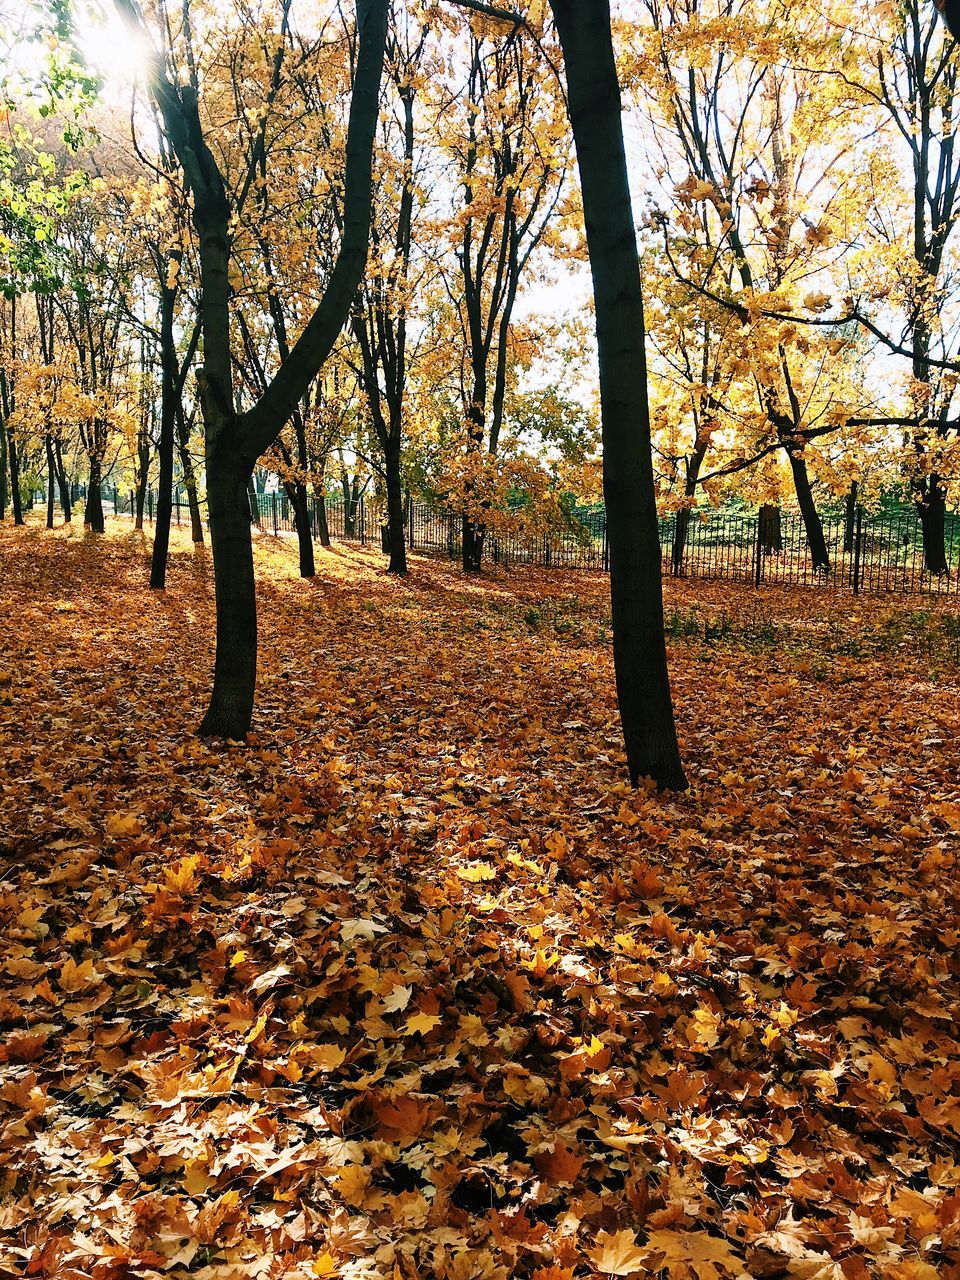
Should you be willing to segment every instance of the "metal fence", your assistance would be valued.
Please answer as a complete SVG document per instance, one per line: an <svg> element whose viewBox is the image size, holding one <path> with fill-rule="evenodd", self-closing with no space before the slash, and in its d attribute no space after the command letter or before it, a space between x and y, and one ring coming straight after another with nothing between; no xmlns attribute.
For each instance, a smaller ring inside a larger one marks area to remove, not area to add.
<svg viewBox="0 0 960 1280"><path fill-rule="evenodd" d="M960 594L960 514L947 514L945 542L949 572L936 575L925 570L921 525L915 509L905 508L887 513L869 513L859 507L853 517L829 514L821 517L830 565L815 568L799 513L777 512L774 538L759 515L697 509L687 514L681 548L676 543L678 515L661 518L660 529L664 574L683 578L735 580L756 585L827 586L867 592ZM578 512L567 530L535 534L486 532L483 556L488 563L505 567L516 565L607 571L609 567L604 511ZM323 515L332 540L387 548L384 504L373 498L344 499L338 496L310 502L311 532L317 538ZM461 516L408 498L405 509L405 542L411 550L459 558L461 551ZM293 510L285 492L258 493L256 518L261 528L278 535L296 532ZM121 516L135 511L134 493L104 485L104 508ZM173 520L180 525L191 522L186 495L178 490L174 493ZM152 522L157 505L153 491L145 496L144 517ZM78 503L86 496L83 485L74 487Z"/></svg>

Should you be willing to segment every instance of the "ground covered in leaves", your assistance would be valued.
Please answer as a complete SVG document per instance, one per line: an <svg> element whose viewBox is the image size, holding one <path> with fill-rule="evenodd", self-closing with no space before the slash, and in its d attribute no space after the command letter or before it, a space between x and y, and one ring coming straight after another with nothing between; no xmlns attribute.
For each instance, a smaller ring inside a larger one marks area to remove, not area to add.
<svg viewBox="0 0 960 1280"><path fill-rule="evenodd" d="M681 797L631 793L623 782L602 577L520 570L469 582L450 564L415 557L409 582L386 578L378 555L340 547L322 555L316 582L300 584L290 543L260 539L262 670L255 735L245 747L195 739L211 666L209 557L177 542L167 594L146 591L146 546L119 527L105 537L0 530L0 911L5 967L0 1003L0 1274L57 1278L448 1277L452 1280L618 1276L927 1280L960 1276L960 1085L957 834L960 824L960 633L955 604L668 584L668 626L679 726L692 787Z"/></svg>

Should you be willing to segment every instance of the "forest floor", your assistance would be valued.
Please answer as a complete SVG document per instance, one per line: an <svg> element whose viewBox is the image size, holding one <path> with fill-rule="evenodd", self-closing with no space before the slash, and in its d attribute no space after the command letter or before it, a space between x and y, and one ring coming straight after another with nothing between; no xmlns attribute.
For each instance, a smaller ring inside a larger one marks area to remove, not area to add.
<svg viewBox="0 0 960 1280"><path fill-rule="evenodd" d="M467 580L449 563L414 556L409 582L386 577L379 554L340 546L320 555L316 581L300 583L291 542L258 539L262 652L256 731L245 746L194 738L210 679L212 600L209 554L175 537L168 592L146 590L147 542L117 525L105 537L0 529L0 916L5 967L0 996L0 1274L48 1278L447 1277L451 1280L656 1275L682 1280L960 1278L960 887L960 614L955 603L668 582L668 633L680 735L691 787L684 795L633 794L625 784L613 690L605 578L572 572L516 571Z"/></svg>

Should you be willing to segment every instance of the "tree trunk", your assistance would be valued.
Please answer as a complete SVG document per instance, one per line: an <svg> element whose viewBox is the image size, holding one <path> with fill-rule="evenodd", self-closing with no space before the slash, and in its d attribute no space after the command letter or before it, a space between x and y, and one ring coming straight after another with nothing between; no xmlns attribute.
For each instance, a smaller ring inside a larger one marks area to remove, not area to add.
<svg viewBox="0 0 960 1280"><path fill-rule="evenodd" d="M814 569L828 571L830 567L830 559L820 517L814 500L807 467L802 455L788 449L787 451L808 546L812 557Z"/></svg>
<svg viewBox="0 0 960 1280"><path fill-rule="evenodd" d="M189 425L182 411L182 407L178 405L178 453L187 496L191 522L191 536L194 544L202 544L204 540L203 523L197 489L196 478L193 460L189 450Z"/></svg>
<svg viewBox="0 0 960 1280"><path fill-rule="evenodd" d="M638 254L624 148L620 93L612 45L609 0L550 0L563 52L570 114L577 154L594 291L600 375L604 485L609 549L615 676L630 779L634 785L645 775L662 788L681 789L686 786L676 736L665 648L660 551L652 459L645 355L643 307Z"/></svg>
<svg viewBox="0 0 960 1280"><path fill-rule="evenodd" d="M683 506L677 510L671 556L671 569L673 576L681 576L683 571L683 563L688 533L691 520L691 510L689 506Z"/></svg>
<svg viewBox="0 0 960 1280"><path fill-rule="evenodd" d="M315 505L318 537L322 548L328 548L332 545L327 514L325 491L321 490L315 497Z"/></svg>
<svg viewBox="0 0 960 1280"><path fill-rule="evenodd" d="M404 576L408 571L406 557L404 511L400 454L399 432L392 432L384 450L386 479L387 517L389 544L389 559L388 572Z"/></svg>
<svg viewBox="0 0 960 1280"><path fill-rule="evenodd" d="M303 482L297 481L285 486L294 516L294 522L298 539L299 561L299 570L301 578L312 578L315 574L314 554L307 488Z"/></svg>
<svg viewBox="0 0 960 1280"><path fill-rule="evenodd" d="M950 572L946 552L945 530L946 526L946 489L938 475L929 475L917 484L915 502L921 525L925 569L932 574L942 574Z"/></svg>
<svg viewBox="0 0 960 1280"><path fill-rule="evenodd" d="M759 538L761 547L765 555L783 552L781 512L779 506L771 504L765 504L760 507L759 514Z"/></svg>
<svg viewBox="0 0 960 1280"><path fill-rule="evenodd" d="M55 438L53 444L56 475L61 505L65 524L70 524L72 520L72 507L69 482L66 473L63 461L61 445L59 439Z"/></svg>
<svg viewBox="0 0 960 1280"><path fill-rule="evenodd" d="M7 431L2 411L0 414L0 521L5 520L8 495L8 474Z"/></svg>
<svg viewBox="0 0 960 1280"><path fill-rule="evenodd" d="M51 530L54 526L55 496L56 488L56 472L52 441L48 432L45 438L45 447L48 470L47 499L46 510L46 527Z"/></svg>
<svg viewBox="0 0 960 1280"><path fill-rule="evenodd" d="M101 489L101 463L99 459L91 457L90 462L89 476L84 515L84 526L95 533L102 534L105 528Z"/></svg>
<svg viewBox="0 0 960 1280"><path fill-rule="evenodd" d="M853 554L854 546L856 522L856 514L859 490L857 481L852 481L845 500L844 521L844 534L843 549L845 554Z"/></svg>
<svg viewBox="0 0 960 1280"><path fill-rule="evenodd" d="M247 484L250 477L233 457L221 461L215 450L207 465L207 492L216 599L216 655L213 687L209 706L199 730L200 735L243 739L249 729L255 693L257 646L257 619L253 553Z"/></svg>
<svg viewBox="0 0 960 1280"><path fill-rule="evenodd" d="M176 419L177 382L179 372L173 326L176 294L173 289L161 286L160 354L161 358L161 415L158 448L158 488L149 586L153 590L164 590L165 586L173 503L173 473Z"/></svg>
<svg viewBox="0 0 960 1280"><path fill-rule="evenodd" d="M488 387L485 368L481 365L475 365L472 403L467 408L468 454L481 455L486 429L486 404ZM464 572L477 573L481 572L485 532L485 525L465 513L462 522L462 567ZM473 485L469 479L465 485L465 498L469 501Z"/></svg>
<svg viewBox="0 0 960 1280"><path fill-rule="evenodd" d="M15 525L24 525L24 519L20 488L19 458L15 433L8 430L7 441L10 481L11 502Z"/></svg>

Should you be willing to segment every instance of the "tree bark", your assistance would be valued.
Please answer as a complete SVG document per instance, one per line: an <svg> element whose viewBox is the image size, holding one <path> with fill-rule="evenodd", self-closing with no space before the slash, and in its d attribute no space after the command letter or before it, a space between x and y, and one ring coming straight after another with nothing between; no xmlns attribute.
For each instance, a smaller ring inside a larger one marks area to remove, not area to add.
<svg viewBox="0 0 960 1280"><path fill-rule="evenodd" d="M158 60L149 81L167 133L191 189L199 253L204 364L198 375L205 433L208 504L216 597L217 645L211 701L198 732L205 736L244 737L249 729L255 693L257 645L256 601L250 517L245 494L257 460L273 443L298 406L342 330L365 266L369 240L373 150L386 39L388 0L357 0L356 28L359 42L347 130L341 241L336 261L320 302L297 341L254 406L240 415L234 404L229 306L230 220L233 211L218 164L204 136L195 85L177 85L168 80Z"/></svg>
<svg viewBox="0 0 960 1280"><path fill-rule="evenodd" d="M640 270L623 139L620 92L612 44L609 0L550 0L564 56L570 115L577 152L595 303L600 376L604 485L609 545L614 658L617 690L630 779L635 786L643 775L651 778L659 788L681 789L686 786L676 736L665 648L660 552L651 447Z"/></svg>
<svg viewBox="0 0 960 1280"><path fill-rule="evenodd" d="M65 524L70 524L72 520L72 506L69 483L63 461L60 439L54 438L53 447L57 481L61 505Z"/></svg>
<svg viewBox="0 0 960 1280"><path fill-rule="evenodd" d="M388 573L404 575L408 572L406 557L404 511L399 431L391 431L384 449L389 547Z"/></svg>
<svg viewBox="0 0 960 1280"><path fill-rule="evenodd" d="M294 523L298 539L299 570L301 578L312 578L315 574L315 565L307 486L301 481L295 481L284 486L294 515Z"/></svg>
<svg viewBox="0 0 960 1280"><path fill-rule="evenodd" d="M804 526L807 543L811 553L814 569L828 571L830 567L830 559L822 524L813 495L807 467L802 455L791 450L787 450L797 498Z"/></svg>
<svg viewBox="0 0 960 1280"><path fill-rule="evenodd" d="M920 519L925 569L932 574L942 574L950 572L946 552L946 489L938 476L931 475L924 478L915 485L916 507Z"/></svg>
<svg viewBox="0 0 960 1280"><path fill-rule="evenodd" d="M243 739L249 730L255 694L257 647L257 623L254 567L247 487L250 471L234 458L214 452L207 463L207 493L216 597L216 653L213 688L209 706L199 730L201 736L218 736L231 739Z"/></svg>
<svg viewBox="0 0 960 1280"><path fill-rule="evenodd" d="M178 397L177 413L178 453L187 496L191 522L191 535L193 543L196 545L204 543L203 523L197 489L195 470L189 447L190 423L183 412L182 405Z"/></svg>
<svg viewBox="0 0 960 1280"><path fill-rule="evenodd" d="M105 528L101 489L102 478L101 473L101 463L99 458L91 457L90 461L88 485L84 515L84 526L95 533L102 534Z"/></svg>
<svg viewBox="0 0 960 1280"><path fill-rule="evenodd" d="M11 502L15 525L19 526L24 524L23 508L20 487L19 456L15 433L8 429L7 438Z"/></svg>
<svg viewBox="0 0 960 1280"><path fill-rule="evenodd" d="M51 530L54 526L55 496L56 476L55 462L51 437L47 432L45 439L45 447L48 471L46 514L46 527Z"/></svg>
<svg viewBox="0 0 960 1280"><path fill-rule="evenodd" d="M853 554L854 546L859 487L857 481L852 481L845 499L844 516L844 537L843 548L845 554Z"/></svg>
<svg viewBox="0 0 960 1280"><path fill-rule="evenodd" d="M759 538L761 547L765 555L781 552L783 548L781 516L780 508L772 504L765 504L760 507L759 514Z"/></svg>
<svg viewBox="0 0 960 1280"><path fill-rule="evenodd" d="M0 409L0 521L5 520L8 495L8 476L7 431L3 413Z"/></svg>
<svg viewBox="0 0 960 1280"><path fill-rule="evenodd" d="M161 288L160 309L161 405L161 415L158 448L158 490L149 586L153 590L164 590L165 586L173 503L173 472L176 420L177 383L179 371L174 333L175 290L163 284Z"/></svg>
<svg viewBox="0 0 960 1280"><path fill-rule="evenodd" d="M314 498L317 523L317 532L321 547L328 548L332 545L327 514L325 491L321 488Z"/></svg>

